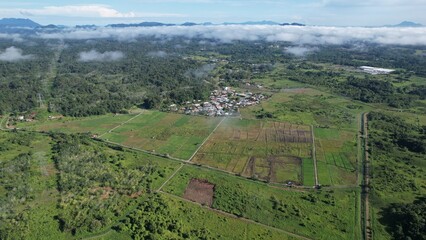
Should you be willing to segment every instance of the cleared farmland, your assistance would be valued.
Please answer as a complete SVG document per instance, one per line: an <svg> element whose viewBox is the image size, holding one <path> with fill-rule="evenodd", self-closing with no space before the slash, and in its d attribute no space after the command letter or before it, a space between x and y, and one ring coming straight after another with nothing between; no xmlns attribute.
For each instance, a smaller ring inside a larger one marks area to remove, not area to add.
<svg viewBox="0 0 426 240"><path fill-rule="evenodd" d="M299 184L303 184L302 164L303 158L311 158L312 137L308 126L297 125L287 123L267 121L250 120L230 118L225 120L209 139L201 148L191 161L239 174L243 176L272 182L281 183L290 181Z"/></svg>
<svg viewBox="0 0 426 240"><path fill-rule="evenodd" d="M316 140L315 142L317 151L316 155L317 159L319 178L319 182L323 185L356 185L356 161L357 157L356 134L352 132L334 129L315 128L315 134Z"/></svg>
<svg viewBox="0 0 426 240"><path fill-rule="evenodd" d="M216 118L197 117L178 114L174 114L155 111L147 111L139 116L102 136L102 139L128 146L158 153L169 155L176 158L185 159L189 159L196 150L222 119Z"/></svg>

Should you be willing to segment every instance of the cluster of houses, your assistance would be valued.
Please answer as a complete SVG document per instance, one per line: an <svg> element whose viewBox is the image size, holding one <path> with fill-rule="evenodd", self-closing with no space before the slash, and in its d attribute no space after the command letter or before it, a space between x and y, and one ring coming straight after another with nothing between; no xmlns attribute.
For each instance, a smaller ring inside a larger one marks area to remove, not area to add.
<svg viewBox="0 0 426 240"><path fill-rule="evenodd" d="M186 102L185 106L179 109L175 104L170 105L170 111L181 111L186 114L191 115L221 116L226 116L237 115L239 111L239 108L251 106L259 104L261 100L267 98L262 94L253 93L248 91L244 92L238 92L234 90L229 87L225 87L220 90L215 90L211 93L210 97L210 101L206 102L202 102L199 100L190 102Z"/></svg>

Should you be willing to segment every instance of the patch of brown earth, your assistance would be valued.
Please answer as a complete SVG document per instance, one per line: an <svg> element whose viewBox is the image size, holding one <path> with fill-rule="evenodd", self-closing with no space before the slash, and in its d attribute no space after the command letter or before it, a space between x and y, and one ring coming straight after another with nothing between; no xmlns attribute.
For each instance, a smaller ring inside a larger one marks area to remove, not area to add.
<svg viewBox="0 0 426 240"><path fill-rule="evenodd" d="M189 183L186 189L183 197L186 199L211 207L213 203L213 201L214 189L215 185L208 182L207 180L197 179L193 178Z"/></svg>

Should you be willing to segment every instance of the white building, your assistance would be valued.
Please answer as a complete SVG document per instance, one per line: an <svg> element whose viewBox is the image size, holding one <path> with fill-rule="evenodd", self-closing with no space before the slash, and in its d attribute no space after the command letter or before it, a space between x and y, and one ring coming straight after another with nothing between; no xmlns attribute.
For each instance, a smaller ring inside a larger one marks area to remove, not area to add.
<svg viewBox="0 0 426 240"><path fill-rule="evenodd" d="M375 75L382 74L389 74L395 71L396 70L391 69L379 68L367 66L361 66L360 69L365 72L371 74Z"/></svg>

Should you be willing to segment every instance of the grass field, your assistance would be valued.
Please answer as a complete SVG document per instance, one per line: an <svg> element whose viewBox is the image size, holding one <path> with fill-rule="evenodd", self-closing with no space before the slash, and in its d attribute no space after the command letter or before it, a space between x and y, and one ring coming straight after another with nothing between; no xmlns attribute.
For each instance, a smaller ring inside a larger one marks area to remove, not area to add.
<svg viewBox="0 0 426 240"><path fill-rule="evenodd" d="M315 136L316 152L319 180L320 184L325 185L355 185L356 183L357 155L356 134L352 132L335 129L331 129L315 128L314 131Z"/></svg>
<svg viewBox="0 0 426 240"><path fill-rule="evenodd" d="M146 111L141 115L125 124L106 134L102 138L107 140L113 142L149 151L155 151L156 153L167 154L173 157L184 159L189 159L196 150L222 119L216 118L211 118L191 116L153 111Z"/></svg>
<svg viewBox="0 0 426 240"><path fill-rule="evenodd" d="M30 130L45 131L49 131L67 133L83 133L88 132L99 135L103 134L111 129L128 120L136 116L138 114L121 114L117 115L113 114L108 114L104 115L98 116L79 118L66 117L49 120L46 119L38 121L18 123L16 127Z"/></svg>
<svg viewBox="0 0 426 240"><path fill-rule="evenodd" d="M280 122L249 120L231 118L225 120L198 152L193 159L194 162L210 166L257 179L280 183L291 181L298 184L302 184L302 158L307 158L311 157L311 145L312 137L308 126L297 125Z"/></svg>
<svg viewBox="0 0 426 240"><path fill-rule="evenodd" d="M219 209L236 215L251 219L264 224L295 233L316 239L359 239L359 229L356 212L358 211L356 204L356 198L357 192L353 190L315 191L291 191L269 186L262 182L251 181L217 172L192 166L186 166L162 189L167 192L182 197L189 181L194 178L200 179L204 179L215 185L213 208Z"/></svg>
<svg viewBox="0 0 426 240"><path fill-rule="evenodd" d="M342 97L327 93L316 89L308 88L291 88L289 89L282 89L281 92L275 94L269 99L263 102L259 105L247 108L241 109L243 118L256 118L259 114L266 113L270 113L275 119L295 124L312 125L316 127L331 128L335 128L353 130L357 130L356 116L361 112L369 107Z"/></svg>
<svg viewBox="0 0 426 240"><path fill-rule="evenodd" d="M303 181L303 185L306 186L314 186L315 184L315 180L314 175L315 177L314 168L314 161L310 158L304 158L302 161L302 165Z"/></svg>

